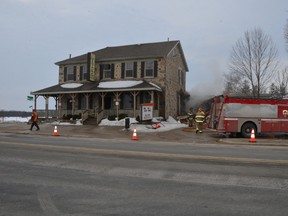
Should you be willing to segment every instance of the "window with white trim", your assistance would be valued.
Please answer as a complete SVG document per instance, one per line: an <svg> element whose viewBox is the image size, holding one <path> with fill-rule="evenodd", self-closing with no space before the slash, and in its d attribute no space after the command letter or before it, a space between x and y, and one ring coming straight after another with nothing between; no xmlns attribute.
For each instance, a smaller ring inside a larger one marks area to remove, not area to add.
<svg viewBox="0 0 288 216"><path fill-rule="evenodd" d="M183 83L183 77L182 70L180 67L178 70L178 80L180 85L184 84Z"/></svg>
<svg viewBox="0 0 288 216"><path fill-rule="evenodd" d="M75 78L74 73L76 74L76 68L77 70L76 66L69 66L67 69L67 81L74 81L74 76Z"/></svg>
<svg viewBox="0 0 288 216"><path fill-rule="evenodd" d="M103 79L110 79L111 77L111 65L109 64L104 64L103 69Z"/></svg>
<svg viewBox="0 0 288 216"><path fill-rule="evenodd" d="M154 61L152 60L148 61L145 61L145 67L144 76L147 77L154 77Z"/></svg>
<svg viewBox="0 0 288 216"><path fill-rule="evenodd" d="M87 80L87 72L86 65L81 65L80 68L80 80Z"/></svg>
<svg viewBox="0 0 288 216"><path fill-rule="evenodd" d="M127 62L125 65L125 77L128 78L134 77L134 63L132 62Z"/></svg>

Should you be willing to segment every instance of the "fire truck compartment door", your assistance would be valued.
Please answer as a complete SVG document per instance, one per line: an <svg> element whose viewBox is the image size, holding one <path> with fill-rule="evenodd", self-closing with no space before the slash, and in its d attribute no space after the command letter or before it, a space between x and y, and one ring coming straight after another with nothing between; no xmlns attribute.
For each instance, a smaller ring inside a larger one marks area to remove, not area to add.
<svg viewBox="0 0 288 216"><path fill-rule="evenodd" d="M281 132L281 121L277 119L262 119L261 124L261 132Z"/></svg>
<svg viewBox="0 0 288 216"><path fill-rule="evenodd" d="M226 132L238 132L238 119L236 118L224 118L224 127Z"/></svg>

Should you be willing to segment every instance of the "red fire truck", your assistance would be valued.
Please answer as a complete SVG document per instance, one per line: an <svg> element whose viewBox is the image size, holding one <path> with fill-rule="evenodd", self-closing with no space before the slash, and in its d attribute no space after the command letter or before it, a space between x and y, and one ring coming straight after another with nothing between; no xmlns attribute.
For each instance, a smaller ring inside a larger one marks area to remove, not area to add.
<svg viewBox="0 0 288 216"><path fill-rule="evenodd" d="M254 128L255 134L260 133L288 133L288 99L258 99L252 98L236 97L224 95L214 97L209 116L208 127L216 129L220 133L229 133L233 135L241 134L244 137L250 137L252 129Z"/></svg>

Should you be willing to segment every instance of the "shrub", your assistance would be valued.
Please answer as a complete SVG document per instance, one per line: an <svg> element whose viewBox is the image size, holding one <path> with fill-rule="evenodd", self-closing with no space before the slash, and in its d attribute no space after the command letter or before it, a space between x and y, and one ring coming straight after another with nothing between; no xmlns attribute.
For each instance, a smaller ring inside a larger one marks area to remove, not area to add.
<svg viewBox="0 0 288 216"><path fill-rule="evenodd" d="M119 115L119 119L118 120L124 119L124 118L128 117L128 114L124 113L120 113Z"/></svg>
<svg viewBox="0 0 288 216"><path fill-rule="evenodd" d="M115 115L109 115L108 118L109 121L115 121L115 120L117 116Z"/></svg>

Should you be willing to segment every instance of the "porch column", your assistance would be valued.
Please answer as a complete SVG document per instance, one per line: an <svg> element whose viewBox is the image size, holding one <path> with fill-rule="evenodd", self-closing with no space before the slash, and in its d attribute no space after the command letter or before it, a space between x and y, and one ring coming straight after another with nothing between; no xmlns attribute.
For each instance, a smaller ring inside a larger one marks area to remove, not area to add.
<svg viewBox="0 0 288 216"><path fill-rule="evenodd" d="M71 94L72 102L72 117L74 115L75 109L75 102L76 94Z"/></svg>
<svg viewBox="0 0 288 216"><path fill-rule="evenodd" d="M38 110L37 109L37 100L39 96L40 95L35 95L34 100L34 109Z"/></svg>
<svg viewBox="0 0 288 216"><path fill-rule="evenodd" d="M59 104L58 97L56 96L54 97L53 97L55 101L55 109L57 112L58 108L58 102Z"/></svg>
<svg viewBox="0 0 288 216"><path fill-rule="evenodd" d="M58 119L61 119L62 113L62 99L64 95L59 95L58 98Z"/></svg>
<svg viewBox="0 0 288 216"><path fill-rule="evenodd" d="M103 111L105 107L104 106L104 99L107 93L100 92L102 93L100 93L102 104L101 103L102 108L102 112Z"/></svg>
<svg viewBox="0 0 288 216"><path fill-rule="evenodd" d="M44 96L45 100L45 118L48 119L48 111L49 107L48 109L49 105L49 96Z"/></svg>
<svg viewBox="0 0 288 216"><path fill-rule="evenodd" d="M149 91L150 97L151 95L151 101L149 102L154 104L155 107L154 100L155 102L154 97L154 91Z"/></svg>
<svg viewBox="0 0 288 216"><path fill-rule="evenodd" d="M119 98L122 93L123 92L113 92L116 98L115 100L116 110L117 115L117 119L119 119L119 106L120 98Z"/></svg>
<svg viewBox="0 0 288 216"><path fill-rule="evenodd" d="M139 91L135 92L137 91L132 91L134 92L130 92L133 96L133 106L134 118L136 118L136 98L139 93Z"/></svg>
<svg viewBox="0 0 288 216"><path fill-rule="evenodd" d="M86 110L89 110L89 98L91 94L84 94L86 99Z"/></svg>

